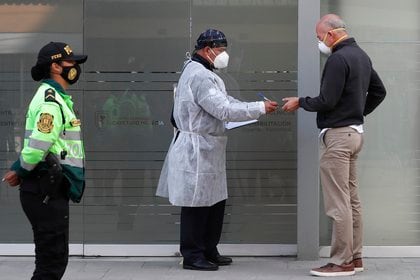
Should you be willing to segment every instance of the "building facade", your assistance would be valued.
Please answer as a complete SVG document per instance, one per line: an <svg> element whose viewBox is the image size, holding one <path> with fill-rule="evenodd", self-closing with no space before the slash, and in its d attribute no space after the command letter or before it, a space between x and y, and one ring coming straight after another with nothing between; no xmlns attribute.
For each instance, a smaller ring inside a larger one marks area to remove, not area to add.
<svg viewBox="0 0 420 280"><path fill-rule="evenodd" d="M349 32L369 54L388 91L387 98L375 112L366 118L364 147L359 162L360 191L364 209L366 254L372 256L420 256L420 136L416 123L419 113L420 34L419 30L420 4L417 0L405 0L397 5L392 0L327 0L106 0L42 1L0 1L0 172L4 172L18 156L23 142L25 113L37 85L29 76L39 48L52 40L70 43L74 51L88 54L80 82L69 90L76 104L82 123L86 153L87 188L81 204L72 204L70 232L71 254L79 255L148 256L178 255L180 209L169 205L168 201L154 195L162 164L174 131L169 121L174 88L187 53L194 49L195 39L207 28L221 29L228 37L230 61L227 71L220 72L231 95L246 101L258 100L258 91L278 102L285 96L318 96L320 72L325 61L318 52L315 25L321 14L332 13L340 14L347 23ZM299 111L294 114L279 112L263 117L255 124L229 131L227 162L229 195L222 238L222 252L234 255L297 255L303 260L327 255L330 238L330 223L323 213L318 174L318 133L315 122L315 114ZM0 189L0 255L33 254L32 233L20 205L18 190L4 185Z"/></svg>

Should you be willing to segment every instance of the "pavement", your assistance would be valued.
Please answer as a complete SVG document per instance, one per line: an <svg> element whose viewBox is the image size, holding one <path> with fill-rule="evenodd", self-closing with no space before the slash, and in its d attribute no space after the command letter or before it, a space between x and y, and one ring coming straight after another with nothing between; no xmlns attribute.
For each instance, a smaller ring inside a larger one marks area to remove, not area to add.
<svg viewBox="0 0 420 280"><path fill-rule="evenodd" d="M229 266L220 267L218 271L206 272L185 270L180 266L181 257L131 257L127 258L115 257L86 258L80 257L70 257L68 266L63 280L169 280L217 280L278 280L319 279L319 277L309 276L309 268L318 267L327 263L329 259L320 259L316 261L299 261L294 258L286 257L234 257L234 263ZM365 258L364 263L365 271L349 277L327 277L332 280L336 278L358 280L366 279L373 280L403 280L420 279L420 258ZM30 280L34 267L34 257L0 257L0 280Z"/></svg>

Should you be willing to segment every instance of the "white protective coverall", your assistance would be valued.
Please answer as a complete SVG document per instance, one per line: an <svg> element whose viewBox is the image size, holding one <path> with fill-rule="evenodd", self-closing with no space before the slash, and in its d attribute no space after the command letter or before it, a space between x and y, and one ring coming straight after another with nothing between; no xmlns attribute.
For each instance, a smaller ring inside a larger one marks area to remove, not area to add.
<svg viewBox="0 0 420 280"><path fill-rule="evenodd" d="M179 80L175 95L173 115L179 130L179 134L175 142L175 136L168 151L161 173L156 194L157 196L168 197L172 205L188 207L211 206L220 201L227 199L226 162L226 152L227 136L225 136L225 121L243 121L255 119L265 113L264 102L240 102L227 94L223 80L217 75L196 61L188 60Z"/></svg>

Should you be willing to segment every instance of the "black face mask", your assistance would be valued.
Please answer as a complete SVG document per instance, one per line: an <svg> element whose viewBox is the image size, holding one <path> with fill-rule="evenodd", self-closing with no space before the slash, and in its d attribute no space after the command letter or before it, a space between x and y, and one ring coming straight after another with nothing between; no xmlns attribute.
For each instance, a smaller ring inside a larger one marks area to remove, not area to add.
<svg viewBox="0 0 420 280"><path fill-rule="evenodd" d="M73 84L77 82L79 78L81 73L81 69L79 65L77 64L76 64L72 66L62 66L63 70L60 76L70 84Z"/></svg>

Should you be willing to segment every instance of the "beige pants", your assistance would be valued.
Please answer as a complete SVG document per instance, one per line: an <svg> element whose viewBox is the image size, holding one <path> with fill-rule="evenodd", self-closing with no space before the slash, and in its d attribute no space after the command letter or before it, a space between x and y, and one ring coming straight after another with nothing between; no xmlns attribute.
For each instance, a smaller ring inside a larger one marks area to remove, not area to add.
<svg viewBox="0 0 420 280"><path fill-rule="evenodd" d="M358 194L358 187L356 175L356 161L363 144L363 135L349 127L328 129L320 143L321 148L320 173L326 215L332 219L333 223L331 247L331 262L339 265L350 262L354 259L362 257L362 233L363 229L361 211L361 203Z"/></svg>

